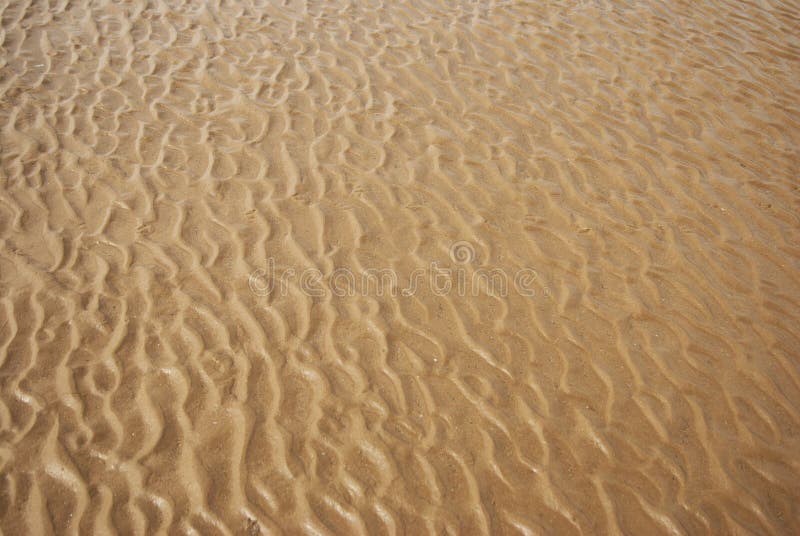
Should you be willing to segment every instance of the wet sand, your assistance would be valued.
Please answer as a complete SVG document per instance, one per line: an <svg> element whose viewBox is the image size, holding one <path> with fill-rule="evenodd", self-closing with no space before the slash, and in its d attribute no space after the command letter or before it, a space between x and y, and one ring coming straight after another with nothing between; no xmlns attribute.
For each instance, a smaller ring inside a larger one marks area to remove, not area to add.
<svg viewBox="0 0 800 536"><path fill-rule="evenodd" d="M4 534L799 534L800 517L800 4L780 1L372 1L114 2L1 1L0 64L0 527Z"/></svg>

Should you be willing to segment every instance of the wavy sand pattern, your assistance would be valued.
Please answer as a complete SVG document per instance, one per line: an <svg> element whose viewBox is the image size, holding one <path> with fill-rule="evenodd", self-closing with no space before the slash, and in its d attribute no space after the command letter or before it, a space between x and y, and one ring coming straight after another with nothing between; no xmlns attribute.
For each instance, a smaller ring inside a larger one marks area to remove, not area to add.
<svg viewBox="0 0 800 536"><path fill-rule="evenodd" d="M4 534L86 533L267 534L799 534L800 515L800 4L776 0L368 1L169 1L3 0L0 69L0 526ZM282 292L253 288L252 274L319 269L326 284L337 270L391 269L401 283L433 265L464 270L535 271L532 294L436 292L425 284L411 294L309 292L294 278ZM456 241L475 251L457 264L449 254Z"/></svg>

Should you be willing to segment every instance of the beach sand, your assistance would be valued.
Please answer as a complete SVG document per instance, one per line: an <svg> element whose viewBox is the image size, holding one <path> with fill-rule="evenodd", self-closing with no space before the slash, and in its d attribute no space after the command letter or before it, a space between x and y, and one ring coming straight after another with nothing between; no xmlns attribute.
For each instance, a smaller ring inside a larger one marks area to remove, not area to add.
<svg viewBox="0 0 800 536"><path fill-rule="evenodd" d="M799 534L800 520L800 4L780 1L444 1L34 1L0 1L0 526L3 534Z"/></svg>

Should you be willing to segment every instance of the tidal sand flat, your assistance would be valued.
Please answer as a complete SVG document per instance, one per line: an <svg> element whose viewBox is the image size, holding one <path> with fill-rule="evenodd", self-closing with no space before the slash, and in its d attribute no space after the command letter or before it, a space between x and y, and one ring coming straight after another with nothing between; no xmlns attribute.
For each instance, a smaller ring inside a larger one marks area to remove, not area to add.
<svg viewBox="0 0 800 536"><path fill-rule="evenodd" d="M0 530L1 534L374 535L475 534L800 535L800 4L793 0L657 0L240 0L0 0Z"/></svg>

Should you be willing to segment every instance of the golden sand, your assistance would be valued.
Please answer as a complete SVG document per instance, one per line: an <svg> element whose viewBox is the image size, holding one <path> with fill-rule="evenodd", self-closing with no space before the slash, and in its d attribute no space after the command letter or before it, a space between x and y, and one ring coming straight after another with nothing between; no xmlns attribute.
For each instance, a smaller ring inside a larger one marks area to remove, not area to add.
<svg viewBox="0 0 800 536"><path fill-rule="evenodd" d="M0 526L3 534L603 534L799 534L800 515L800 4L775 0L655 1L211 1L3 0L0 58Z"/></svg>

